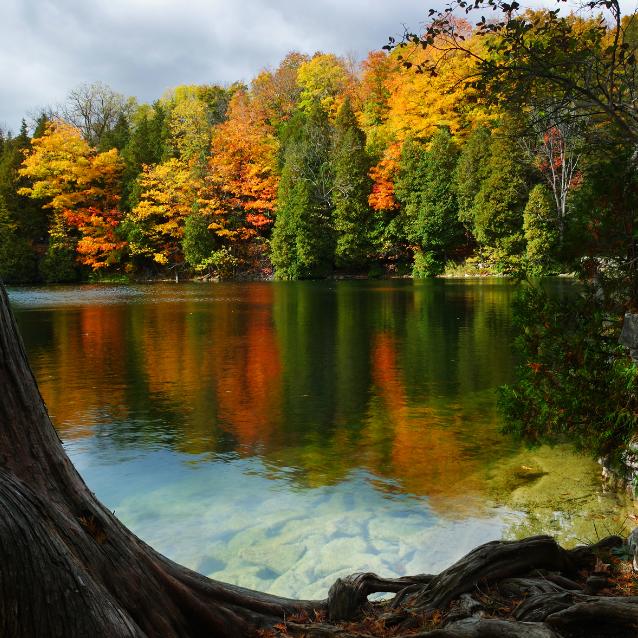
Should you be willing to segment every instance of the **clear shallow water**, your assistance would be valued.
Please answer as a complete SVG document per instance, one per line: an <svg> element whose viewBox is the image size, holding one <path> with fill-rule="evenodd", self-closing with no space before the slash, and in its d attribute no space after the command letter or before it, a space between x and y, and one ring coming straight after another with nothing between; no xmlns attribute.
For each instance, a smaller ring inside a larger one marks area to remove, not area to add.
<svg viewBox="0 0 638 638"><path fill-rule="evenodd" d="M616 495L600 492L598 466L564 448L526 451L498 433L494 388L511 380L514 362L510 346L510 304L514 286L507 281L249 283L19 288L9 293L41 391L68 453L94 492L135 532L168 556L214 578L289 596L323 597L337 576L358 571L374 571L387 576L438 571L477 544L496 538L551 531L567 542L592 539L606 531L618 531L632 506Z"/></svg>

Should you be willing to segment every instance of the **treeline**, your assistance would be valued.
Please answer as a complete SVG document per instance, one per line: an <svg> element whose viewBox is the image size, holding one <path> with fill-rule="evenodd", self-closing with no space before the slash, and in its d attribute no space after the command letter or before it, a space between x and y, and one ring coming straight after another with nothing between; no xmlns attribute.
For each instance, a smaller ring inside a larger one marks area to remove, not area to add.
<svg viewBox="0 0 638 638"><path fill-rule="evenodd" d="M466 44L455 51L430 46L372 52L359 66L334 55L290 53L275 70L264 70L247 86L180 86L149 106L121 96L102 84L85 85L72 92L64 106L39 117L31 136L24 124L19 134L0 137L0 277L9 282L70 281L103 274L151 277L170 273L267 276L290 279L323 277L338 274L435 276L444 272L557 273L590 259L614 256L625 239L628 218L637 205L632 147L612 122L593 113L583 118L558 85L537 85L523 106L505 93L486 94L472 78L476 60L504 55L497 42L499 36L457 21L454 28ZM594 26L600 34L600 21L574 16L558 22L551 11L528 12L529 38L544 42L553 28L585 45Z"/></svg>

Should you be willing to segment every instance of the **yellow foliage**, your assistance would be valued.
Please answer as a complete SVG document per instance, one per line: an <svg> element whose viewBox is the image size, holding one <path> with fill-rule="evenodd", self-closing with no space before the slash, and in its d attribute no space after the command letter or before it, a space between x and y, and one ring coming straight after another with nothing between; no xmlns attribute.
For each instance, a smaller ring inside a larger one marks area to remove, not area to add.
<svg viewBox="0 0 638 638"><path fill-rule="evenodd" d="M133 254L149 257L158 263L165 264L180 258L180 241L183 235L185 218L191 213L195 204L200 183L187 163L172 157L166 162L152 166L145 166L139 180L141 193L139 203L131 212L129 220L135 230L130 241L130 249Z"/></svg>

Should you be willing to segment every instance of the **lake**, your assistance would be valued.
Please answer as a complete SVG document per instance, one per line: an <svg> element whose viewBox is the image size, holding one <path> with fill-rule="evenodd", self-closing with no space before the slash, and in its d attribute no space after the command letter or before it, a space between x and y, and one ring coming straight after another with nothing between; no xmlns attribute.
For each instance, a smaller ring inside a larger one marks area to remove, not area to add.
<svg viewBox="0 0 638 638"><path fill-rule="evenodd" d="M601 491L599 466L564 446L528 450L499 433L495 388L512 380L515 360L511 345L511 302L516 287L506 280L284 282L12 288L8 291L38 383L65 449L93 491L133 531L168 557L216 579L287 596L321 599L338 576L364 570L390 576L439 571L481 542L547 532L568 544L590 541L621 530L633 505L622 496Z"/></svg>

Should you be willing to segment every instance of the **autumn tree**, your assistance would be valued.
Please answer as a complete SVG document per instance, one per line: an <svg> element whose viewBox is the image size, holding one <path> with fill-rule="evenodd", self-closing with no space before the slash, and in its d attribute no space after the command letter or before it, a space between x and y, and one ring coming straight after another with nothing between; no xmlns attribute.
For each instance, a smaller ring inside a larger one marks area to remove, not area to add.
<svg viewBox="0 0 638 638"><path fill-rule="evenodd" d="M368 175L369 161L365 149L365 136L359 127L351 107L350 101L347 97L338 110L335 122L334 145L332 152L332 160L334 175L334 189L332 197L334 208L333 216L336 235L335 262L338 267L349 267L362 268L370 258L371 249L370 232L370 212L368 201L371 185Z"/></svg>
<svg viewBox="0 0 638 638"><path fill-rule="evenodd" d="M272 128L260 119L247 94L240 92L235 94L229 106L228 119L215 127L204 185L199 196L201 213L210 219L209 229L222 241L229 242L246 241L260 233L264 232L273 224L278 182L277 167L278 143Z"/></svg>
<svg viewBox="0 0 638 638"><path fill-rule="evenodd" d="M335 115L339 100L351 87L353 79L344 60L332 54L317 53L309 60L300 65L297 75L297 81L301 89L299 100L299 108L308 112L315 110L317 103L328 115Z"/></svg>
<svg viewBox="0 0 638 638"><path fill-rule="evenodd" d="M67 255L70 250L75 250L79 262L96 270L116 264L125 245L118 232L121 216L119 205L119 182L123 166L116 148L101 154L92 149L76 127L55 120L48 125L44 136L32 140L32 150L25 158L20 175L30 180L30 185L20 188L19 193L47 203L43 205L54 213L50 234L49 258L54 260L54 254Z"/></svg>
<svg viewBox="0 0 638 638"><path fill-rule="evenodd" d="M127 217L126 228L131 255L142 263L166 266L180 264L183 259L181 243L186 218L190 215L197 200L197 193L202 183L195 179L189 166L179 159L172 158L160 164L145 166L139 177L140 200Z"/></svg>
<svg viewBox="0 0 638 638"><path fill-rule="evenodd" d="M394 142L386 148L381 158L371 169L369 174L372 182L371 192L368 198L369 205L372 210L371 240L377 254L381 256L397 256L403 252L406 237L403 220L400 211L400 207L395 190L395 182L399 175L402 150L402 143Z"/></svg>
<svg viewBox="0 0 638 638"><path fill-rule="evenodd" d="M188 94L180 99L175 98L169 116L170 143L176 156L183 161L200 170L204 165L210 142L211 127L208 121L206 104L199 97Z"/></svg>
<svg viewBox="0 0 638 638"><path fill-rule="evenodd" d="M250 92L253 107L258 112L258 116L277 130L291 118L297 106L301 94L302 88L297 80L299 68L309 60L308 56L297 52L289 52L274 71L266 70L260 72L251 84Z"/></svg>
<svg viewBox="0 0 638 638"><path fill-rule="evenodd" d="M391 94L391 82L393 77L399 70L399 66L395 56L390 56L383 51L371 51L361 65L362 73L361 80L357 88L362 106L362 126L367 130L380 125L386 121L390 109L389 102Z"/></svg>

